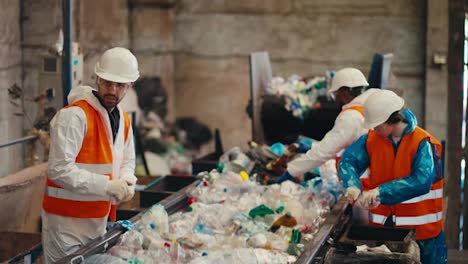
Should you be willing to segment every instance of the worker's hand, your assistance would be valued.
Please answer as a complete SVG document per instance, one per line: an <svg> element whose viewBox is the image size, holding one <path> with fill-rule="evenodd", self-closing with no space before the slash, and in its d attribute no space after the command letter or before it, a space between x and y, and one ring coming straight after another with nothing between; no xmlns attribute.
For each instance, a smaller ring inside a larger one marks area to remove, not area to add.
<svg viewBox="0 0 468 264"><path fill-rule="evenodd" d="M290 180L290 181L294 181L294 177L291 175L286 171L284 174L277 179L276 179L275 183L280 184L285 181Z"/></svg>
<svg viewBox="0 0 468 264"><path fill-rule="evenodd" d="M118 179L114 180L110 180L107 186L107 190L106 191L109 195L114 196L117 201L119 201L123 199L127 194L128 185L126 181L122 179Z"/></svg>
<svg viewBox="0 0 468 264"><path fill-rule="evenodd" d="M126 181L128 185L134 185L132 186L136 185L137 180L136 176L132 175L130 175L126 174L128 175L124 175L120 178Z"/></svg>
<svg viewBox="0 0 468 264"><path fill-rule="evenodd" d="M355 204L354 203L359 197L361 193L361 190L355 187L348 187L345 192L345 196L351 204Z"/></svg>
<svg viewBox="0 0 468 264"><path fill-rule="evenodd" d="M369 209L373 209L380 205L379 192L378 188L371 189L373 190L363 192L357 203L360 207Z"/></svg>
<svg viewBox="0 0 468 264"><path fill-rule="evenodd" d="M118 203L123 202L124 202L128 201L132 199L135 193L135 185L128 185L127 188L126 195L121 199L123 200L118 201Z"/></svg>

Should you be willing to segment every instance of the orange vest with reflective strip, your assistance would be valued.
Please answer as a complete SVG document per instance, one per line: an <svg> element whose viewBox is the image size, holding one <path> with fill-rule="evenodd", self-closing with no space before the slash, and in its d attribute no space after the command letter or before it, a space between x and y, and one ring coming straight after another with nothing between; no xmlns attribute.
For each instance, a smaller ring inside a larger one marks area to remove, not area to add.
<svg viewBox="0 0 468 264"><path fill-rule="evenodd" d="M78 168L84 169L97 174L105 175L112 179L112 164L113 160L112 153L112 146L107 136L106 127L98 111L94 109L91 105L84 100L81 100L67 106L66 108L76 106L81 108L85 113L87 122L87 129L82 144L81 148L74 162ZM73 191L66 190L52 181L47 176L46 183L46 190L43 201L43 209L49 213L68 217L85 218L102 218L109 214L111 219L115 222L115 206L111 206L110 197L108 196L102 197L94 195L86 195L74 193ZM130 120L127 114L123 112L124 124L124 140L127 141L130 124Z"/></svg>
<svg viewBox="0 0 468 264"><path fill-rule="evenodd" d="M369 187L373 189L384 183L410 175L412 170L412 162L422 140L427 139L438 148L439 153L442 153L442 146L437 140L422 128L417 127L413 132L404 136L399 145L396 155L392 143L387 139L379 135L374 131L370 129L366 144L367 151L369 155L370 167ZM441 231L443 226L442 211L443 197L443 179L433 183L429 193L414 198L393 206L389 206L381 205L374 209L369 210L369 220L370 224L379 225L383 225L390 215L394 216L393 222L395 227L416 228L416 240L422 240L436 237Z"/></svg>
<svg viewBox="0 0 468 264"><path fill-rule="evenodd" d="M358 111L364 118L364 110L363 106L355 105L357 106L352 106L341 111L342 112L350 110L353 110ZM368 178L362 178L360 179L363 189L363 191L370 190L369 187ZM336 160L336 169L338 170L340 159L341 161L341 156L337 156L335 160Z"/></svg>

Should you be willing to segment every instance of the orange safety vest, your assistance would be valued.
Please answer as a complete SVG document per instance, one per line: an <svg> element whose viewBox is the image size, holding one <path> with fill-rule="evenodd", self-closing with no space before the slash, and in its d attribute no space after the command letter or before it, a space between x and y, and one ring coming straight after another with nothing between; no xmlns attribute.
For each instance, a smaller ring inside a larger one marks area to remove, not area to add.
<svg viewBox="0 0 468 264"><path fill-rule="evenodd" d="M85 194L80 194L67 190L56 184L47 177L46 182L46 189L43 201L43 209L49 213L68 217L85 218L101 218L108 215L115 222L116 210L115 206L111 204L109 195L101 196ZM107 137L106 128L98 111L93 108L89 103L84 100L80 100L66 107L79 106L85 112L87 123L87 129L80 151L75 160L76 167L95 173L108 176L112 180L112 164L113 160L112 153L112 146ZM127 141L130 127L130 120L127 114L124 112L124 140Z"/></svg>
<svg viewBox="0 0 468 264"><path fill-rule="evenodd" d="M411 174L413 158L417 152L421 141L427 139L438 148L439 153L442 153L442 146L434 137L420 127L417 127L413 132L404 136L399 145L396 155L395 156L393 144L387 139L379 135L373 130L369 131L366 146L370 161L370 176L369 181L371 189L375 188L384 183L404 177ZM443 179L433 183L429 193L408 200L396 205L390 206L381 205L374 209L369 210L369 223L375 225L383 225L389 216L393 214L393 220L395 227L416 228L416 240L422 240L436 237L441 232L443 225L442 213L443 195Z"/></svg>
<svg viewBox="0 0 468 264"><path fill-rule="evenodd" d="M364 110L363 106L355 105L357 106L352 106L341 111L342 112L350 110L353 110L358 111L364 118ZM369 187L369 181L368 177L361 177L360 180L362 185L363 191L370 190ZM342 157L340 156L338 156L335 158L336 162L336 168L338 171L339 163Z"/></svg>

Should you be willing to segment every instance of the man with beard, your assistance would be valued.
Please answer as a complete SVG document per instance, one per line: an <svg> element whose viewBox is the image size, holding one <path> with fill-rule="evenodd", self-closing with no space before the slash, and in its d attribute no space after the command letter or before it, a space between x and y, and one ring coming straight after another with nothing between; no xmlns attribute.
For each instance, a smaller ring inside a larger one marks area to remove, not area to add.
<svg viewBox="0 0 468 264"><path fill-rule="evenodd" d="M74 87L68 96L69 105L58 112L51 122L51 145L42 214L42 239L46 263L53 263L75 251L93 239L105 234L108 218L115 222L115 210L118 203L130 200L134 195L136 179L134 175L135 163L135 154L132 129L128 115L119 108L119 103L139 76L137 59L128 49L117 47L104 52L95 66L97 90L87 86Z"/></svg>

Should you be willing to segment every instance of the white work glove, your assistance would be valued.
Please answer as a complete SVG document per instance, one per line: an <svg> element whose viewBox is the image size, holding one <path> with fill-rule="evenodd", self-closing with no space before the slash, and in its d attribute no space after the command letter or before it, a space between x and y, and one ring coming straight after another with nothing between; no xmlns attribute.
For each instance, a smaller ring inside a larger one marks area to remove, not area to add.
<svg viewBox="0 0 468 264"><path fill-rule="evenodd" d="M132 199L135 193L135 188L137 180L137 178L133 175L125 175L120 178L123 180L127 183L127 191L125 196L120 200L117 202L124 202L128 201Z"/></svg>
<svg viewBox="0 0 468 264"><path fill-rule="evenodd" d="M126 181L128 185L136 185L137 180L136 176L132 175L123 175L123 176L119 178L122 179Z"/></svg>
<svg viewBox="0 0 468 264"><path fill-rule="evenodd" d="M119 202L124 202L128 201L132 199L135 193L135 185L128 185L127 188L126 195L118 202L121 203Z"/></svg>
<svg viewBox="0 0 468 264"><path fill-rule="evenodd" d="M121 179L118 179L114 180L110 180L107 186L107 191L106 189L107 194L111 195L112 196L118 201L119 201L124 198L127 194L127 190L128 186L126 181Z"/></svg>
<svg viewBox="0 0 468 264"><path fill-rule="evenodd" d="M348 187L345 192L345 196L351 204L355 204L354 203L359 197L361 193L361 190L357 188L353 187Z"/></svg>
<svg viewBox="0 0 468 264"><path fill-rule="evenodd" d="M368 209L373 209L379 206L380 205L379 192L378 187L373 189L372 190L363 192L363 193L359 199L356 204L357 205L360 207Z"/></svg>

